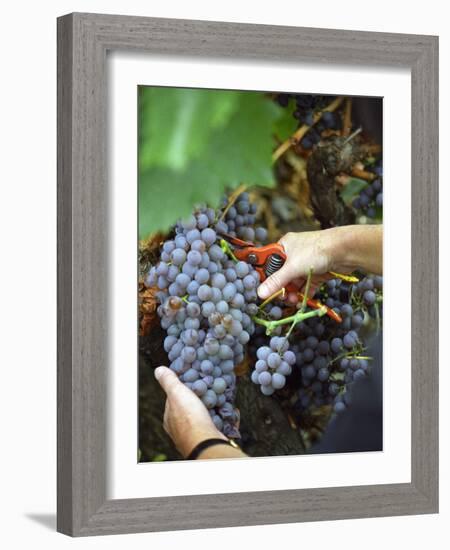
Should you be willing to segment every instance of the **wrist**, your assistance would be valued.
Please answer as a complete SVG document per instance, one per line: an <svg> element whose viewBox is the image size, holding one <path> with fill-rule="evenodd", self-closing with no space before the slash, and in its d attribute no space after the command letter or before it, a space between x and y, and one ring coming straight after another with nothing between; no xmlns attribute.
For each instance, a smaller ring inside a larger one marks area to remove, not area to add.
<svg viewBox="0 0 450 550"><path fill-rule="evenodd" d="M327 271L337 271L342 262L344 255L343 251L344 247L342 241L344 237L341 230L341 227L334 227L336 228L325 229L320 232L320 250L326 260L327 267Z"/></svg>
<svg viewBox="0 0 450 550"><path fill-rule="evenodd" d="M224 448L239 448L236 444L230 440L226 438L209 438L200 442L191 452L186 459L194 460L200 457L200 455L206 454L206 457L208 457L208 451L212 450L214 455L220 455L224 452Z"/></svg>
<svg viewBox="0 0 450 550"><path fill-rule="evenodd" d="M334 228L328 231L333 231L333 240L335 244L332 248L332 261L333 267L329 270L347 273L357 270L378 274L382 274L383 242L383 229L382 225L354 225Z"/></svg>
<svg viewBox="0 0 450 550"><path fill-rule="evenodd" d="M185 439L179 450L185 459L199 443L208 439L214 439L218 438L220 439L227 440L227 438L213 425L210 427L203 427L199 429L192 430Z"/></svg>
<svg viewBox="0 0 450 550"><path fill-rule="evenodd" d="M200 452L197 458L202 460L207 459L236 458L247 458L247 456L238 445L233 442L233 440L228 440L230 444L219 444L211 446Z"/></svg>
<svg viewBox="0 0 450 550"><path fill-rule="evenodd" d="M354 253L353 240L353 235L352 226L342 226L328 229L323 231L323 248L329 264L328 270L333 271L347 273L359 268L357 258Z"/></svg>

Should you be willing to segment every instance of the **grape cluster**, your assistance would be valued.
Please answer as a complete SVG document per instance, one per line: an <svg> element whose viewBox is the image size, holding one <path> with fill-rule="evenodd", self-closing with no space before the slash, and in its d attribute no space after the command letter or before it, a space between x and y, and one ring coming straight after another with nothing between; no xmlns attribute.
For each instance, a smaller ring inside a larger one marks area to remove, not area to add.
<svg viewBox="0 0 450 550"><path fill-rule="evenodd" d="M298 126L305 124L312 127L314 120L314 113L321 111L335 98L331 96L280 93L276 96L276 100L279 105L283 107L287 107L291 101L295 102L295 109L292 116L298 121ZM341 127L341 118L337 113L325 111L317 124L306 133L300 143L303 149L310 149L320 141L322 132L327 129L334 130L339 130Z"/></svg>
<svg viewBox="0 0 450 550"><path fill-rule="evenodd" d="M295 355L289 348L289 343L286 337L274 337L270 339L269 346L261 346L257 351L257 360L255 364L255 368L251 376L252 382L260 386L261 391L264 395L268 396L273 394L275 390L282 389L286 383L286 377L290 375L292 371L292 366L296 361Z"/></svg>
<svg viewBox="0 0 450 550"><path fill-rule="evenodd" d="M264 243L267 238L267 230L262 227L253 227L256 220L256 212L257 208L255 203L250 202L249 194L245 192L238 196L234 204L227 209L227 199L225 196L220 206L225 212L225 216L215 224L215 228L218 233L225 233L243 240L255 243Z"/></svg>
<svg viewBox="0 0 450 550"><path fill-rule="evenodd" d="M307 319L297 325L288 340L284 337L273 337L268 347L264 336L265 328L257 326L252 341L256 349L256 358L255 369L251 376L253 382L260 385L262 393L269 396L277 389L283 388L287 382L297 387L297 396L293 410L301 417L310 410L325 405L331 405L336 413L343 411L349 405L351 398L350 388L353 382L366 376L370 370L370 358L364 355L365 348L361 330L368 322L370 317L379 320L381 316L382 292L382 277L375 276L362 278L358 283L349 285L340 279L331 279L321 286L314 298L332 309L342 318L342 322L338 323L327 316L318 316ZM262 310L269 319L277 320L282 318L285 305L281 302L272 302ZM279 325L275 330L279 335L283 326ZM283 378L274 375L281 374Z"/></svg>
<svg viewBox="0 0 450 550"><path fill-rule="evenodd" d="M352 205L355 209L360 211L370 218L375 218L377 215L377 210L383 207L383 193L382 170L381 164L377 163L370 171L374 172L378 177L369 183L362 189L357 197L353 200Z"/></svg>
<svg viewBox="0 0 450 550"><path fill-rule="evenodd" d="M315 297L331 308L342 317L342 323L336 323L326 317L316 317L305 321L299 328L299 338L293 348L296 354L296 364L300 371L300 387L296 407L300 411L311 406L332 405L336 413L342 412L350 404L351 396L350 388L353 382L366 376L370 370L369 357L364 356L365 348L360 332L371 316L379 318L376 311L381 301L382 277L365 277L358 283L349 285L338 279L329 280L319 291Z"/></svg>
<svg viewBox="0 0 450 550"><path fill-rule="evenodd" d="M255 221L255 207L249 203L249 195L243 192L223 216L217 215L214 209L202 207L186 220L177 222L174 237L163 244L159 263L150 269L146 282L147 286L157 286L158 314L161 319L161 326L168 332L163 344L172 369L184 384L196 393L208 409L216 427L229 437L238 437L238 413L233 407L236 385L234 367L244 359L244 348L254 331L254 325L251 318L256 312L257 288L259 276L252 266L242 261L235 263L225 253L220 244L220 233L227 233L244 239L262 241L267 237L264 229L251 227ZM224 199L223 208L228 203Z"/></svg>
<svg viewBox="0 0 450 550"><path fill-rule="evenodd" d="M383 295L382 296L383 284L383 276L370 276L364 278L355 285L353 289L353 301L358 304L361 308L366 309L369 316L375 319L379 319L382 315Z"/></svg>

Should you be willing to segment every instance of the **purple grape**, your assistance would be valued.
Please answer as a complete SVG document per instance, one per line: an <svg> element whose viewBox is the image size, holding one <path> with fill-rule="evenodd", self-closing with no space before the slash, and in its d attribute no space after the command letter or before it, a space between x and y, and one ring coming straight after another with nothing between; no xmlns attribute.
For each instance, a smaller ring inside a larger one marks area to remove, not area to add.
<svg viewBox="0 0 450 550"><path fill-rule="evenodd" d="M255 230L255 239L260 242L263 243L266 241L267 237L267 231L266 229L261 227L257 227Z"/></svg>
<svg viewBox="0 0 450 550"><path fill-rule="evenodd" d="M197 295L201 301L205 302L211 300L212 296L212 292L211 287L205 284L204 284L200 286L198 290Z"/></svg>
<svg viewBox="0 0 450 550"><path fill-rule="evenodd" d="M205 243L208 247L214 244L216 239L216 232L211 228L206 228L202 230L201 234L201 238Z"/></svg>
<svg viewBox="0 0 450 550"><path fill-rule="evenodd" d="M239 261L235 266L235 270L238 277L243 278L249 273L249 267L247 263L243 261Z"/></svg>
<svg viewBox="0 0 450 550"><path fill-rule="evenodd" d="M273 394L275 390L274 389L272 386L267 385L261 385L260 388L261 391L264 395L269 396Z"/></svg>
<svg viewBox="0 0 450 550"><path fill-rule="evenodd" d="M260 347L257 351L257 355L258 359L265 360L267 360L268 357L272 352L271 348L267 346L262 346L264 347Z"/></svg>
<svg viewBox="0 0 450 550"><path fill-rule="evenodd" d="M212 286L221 290L226 286L227 282L225 275L222 273L217 273L212 276L211 280L211 284Z"/></svg>
<svg viewBox="0 0 450 550"><path fill-rule="evenodd" d="M217 401L217 397L216 393L212 390L208 389L205 393L201 398L203 402L208 409L211 409L216 405Z"/></svg>
<svg viewBox="0 0 450 550"><path fill-rule="evenodd" d="M372 305L374 304L376 300L376 296L374 292L372 290L368 290L364 292L363 296L364 302L368 305Z"/></svg>
<svg viewBox="0 0 450 550"><path fill-rule="evenodd" d="M343 339L344 346L349 349L352 349L356 344L356 342L352 335L348 334L346 334Z"/></svg>
<svg viewBox="0 0 450 550"><path fill-rule="evenodd" d="M205 374L206 375L210 375L213 371L214 367L213 363L209 360L202 360L200 366L201 372Z"/></svg>
<svg viewBox="0 0 450 550"><path fill-rule="evenodd" d="M199 229L203 229L207 227L209 223L209 220L207 215L203 213L200 213L197 218L197 226Z"/></svg>
<svg viewBox="0 0 450 550"><path fill-rule="evenodd" d="M270 368L275 369L280 366L282 360L279 354L277 353L273 352L267 357L267 362Z"/></svg>
<svg viewBox="0 0 450 550"><path fill-rule="evenodd" d="M199 397L203 396L206 392L208 388L204 381L205 380L197 380L193 382L192 389Z"/></svg>
<svg viewBox="0 0 450 550"><path fill-rule="evenodd" d="M210 258L214 261L219 261L223 259L224 254L220 246L214 244L210 246L209 253Z"/></svg>
<svg viewBox="0 0 450 550"><path fill-rule="evenodd" d="M272 378L271 374L269 372L265 371L262 372L258 374L258 382L263 386L267 386L271 384Z"/></svg>
<svg viewBox="0 0 450 550"><path fill-rule="evenodd" d="M187 363L192 363L196 358L196 351L194 347L190 346L185 346L187 347L184 347L181 353L181 356L183 360Z"/></svg>
<svg viewBox="0 0 450 550"><path fill-rule="evenodd" d="M334 353L338 353L342 347L343 343L341 338L333 338L331 342L331 349Z"/></svg>
<svg viewBox="0 0 450 550"><path fill-rule="evenodd" d="M201 239L201 235L199 230L194 228L192 229L186 233L186 239L188 243L192 245L195 242L193 241L199 240Z"/></svg>
<svg viewBox="0 0 450 550"><path fill-rule="evenodd" d="M186 258L186 252L184 249L180 248L176 248L171 254L171 260L175 266L179 266L183 264L185 262Z"/></svg>
<svg viewBox="0 0 450 550"><path fill-rule="evenodd" d="M196 250L191 250L187 255L187 262L192 266L197 266L201 263L202 259L202 254Z"/></svg>
<svg viewBox="0 0 450 550"><path fill-rule="evenodd" d="M282 361L282 362L278 368L277 367L276 372L285 376L287 376L291 374L292 370L291 366L285 361Z"/></svg>
<svg viewBox="0 0 450 550"><path fill-rule="evenodd" d="M286 380L285 376L277 372L272 375L272 387L277 390L277 389L281 389L285 386L286 382Z"/></svg>
<svg viewBox="0 0 450 550"><path fill-rule="evenodd" d="M209 338L205 340L205 342L204 347L207 354L211 356L217 355L219 351L220 347L220 345L217 339L213 338Z"/></svg>
<svg viewBox="0 0 450 550"><path fill-rule="evenodd" d="M236 291L236 286L232 283L227 283L223 289L222 294L225 301L229 302L235 297L237 290Z"/></svg>

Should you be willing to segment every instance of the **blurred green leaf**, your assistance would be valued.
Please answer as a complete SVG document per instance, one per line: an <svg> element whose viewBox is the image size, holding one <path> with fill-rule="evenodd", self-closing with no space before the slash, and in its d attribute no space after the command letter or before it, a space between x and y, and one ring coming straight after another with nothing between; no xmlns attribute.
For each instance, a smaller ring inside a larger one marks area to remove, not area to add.
<svg viewBox="0 0 450 550"><path fill-rule="evenodd" d="M350 204L355 197L360 193L360 191L368 185L367 181L357 178L351 178L340 193L341 197L346 204Z"/></svg>
<svg viewBox="0 0 450 550"><path fill-rule="evenodd" d="M141 170L139 184L139 221L140 239L158 230L167 230L178 218L187 216L197 204L206 203L216 207L226 188L234 188L240 184L270 186L274 184L271 159L273 144L273 127L279 115L279 107L261 93L251 92L229 92L235 94L235 110L228 123L223 127L212 132L201 157L191 160L181 171L158 167L145 170ZM222 92L209 91L212 94Z"/></svg>
<svg viewBox="0 0 450 550"><path fill-rule="evenodd" d="M280 114L274 125L274 134L278 140L282 142L294 134L298 126L298 122L293 116L296 106L295 101L291 98L286 108L279 107Z"/></svg>
<svg viewBox="0 0 450 550"><path fill-rule="evenodd" d="M224 91L216 91L212 94L210 90L155 87L141 87L139 91L140 95L140 149L139 160L141 169L145 170L153 166L166 167L176 170L182 170L191 159L199 157L207 146L212 133L226 124L231 116L237 105L238 98L236 92Z"/></svg>
<svg viewBox="0 0 450 550"><path fill-rule="evenodd" d="M165 454L161 453L156 455L152 458L152 461L157 462L165 461L167 460L167 456Z"/></svg>

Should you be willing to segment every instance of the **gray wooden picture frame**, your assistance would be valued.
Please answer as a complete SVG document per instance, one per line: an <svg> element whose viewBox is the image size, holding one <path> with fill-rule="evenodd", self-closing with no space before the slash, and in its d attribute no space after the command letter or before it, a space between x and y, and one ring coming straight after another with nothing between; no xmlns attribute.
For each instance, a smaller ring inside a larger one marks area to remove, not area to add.
<svg viewBox="0 0 450 550"><path fill-rule="evenodd" d="M437 513L438 505L438 37L427 36L151 18L75 13L58 18L58 479L57 530L75 536L268 524L412 514ZM106 147L106 53L114 49L161 54L298 62L353 64L410 68L412 75L412 404L412 479L410 483L118 500L106 499L106 392L108 356L108 255L108 189Z"/></svg>

